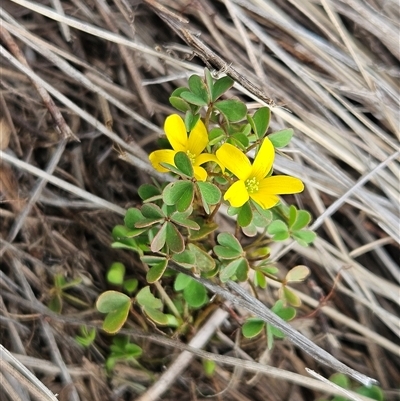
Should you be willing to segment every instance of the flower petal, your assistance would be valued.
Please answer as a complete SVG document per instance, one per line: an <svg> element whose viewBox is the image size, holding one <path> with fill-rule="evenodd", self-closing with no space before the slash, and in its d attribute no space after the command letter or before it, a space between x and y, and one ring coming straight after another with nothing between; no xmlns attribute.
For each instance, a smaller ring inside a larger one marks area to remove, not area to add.
<svg viewBox="0 0 400 401"><path fill-rule="evenodd" d="M207 177L207 171L202 167L198 166L194 165L196 166L193 166L194 173L194 177L199 181L206 181Z"/></svg>
<svg viewBox="0 0 400 401"><path fill-rule="evenodd" d="M224 167L220 162L219 160L215 155L207 153L203 153L201 154L195 158L194 165L195 166L201 165L207 162L213 162L217 163L220 167L222 171L224 171Z"/></svg>
<svg viewBox="0 0 400 401"><path fill-rule="evenodd" d="M164 124L164 130L166 134L168 140L175 151L182 151L186 152L188 144L188 139L185 124L182 118L178 114L174 114L167 117Z"/></svg>
<svg viewBox="0 0 400 401"><path fill-rule="evenodd" d="M261 145L259 150L255 157L252 167L251 176L257 178L260 182L268 174L272 167L274 160L275 154L275 150L273 145L271 141L267 138L265 138Z"/></svg>
<svg viewBox="0 0 400 401"><path fill-rule="evenodd" d="M247 189L246 189L244 181L240 180L230 186L228 190L226 192L224 196L224 199L230 202L231 206L236 207L240 207L248 201L249 197L249 195Z"/></svg>
<svg viewBox="0 0 400 401"><path fill-rule="evenodd" d="M159 164L160 163L167 163L172 165L176 165L174 163L174 157L177 152L173 150L169 149L164 149L166 150L157 150L153 152L149 155L149 159L152 165L157 171L162 172L168 172L170 171Z"/></svg>
<svg viewBox="0 0 400 401"><path fill-rule="evenodd" d="M190 133L187 145L187 149L192 155L197 156L204 150L208 143L208 134L205 125L200 119Z"/></svg>
<svg viewBox="0 0 400 401"><path fill-rule="evenodd" d="M259 191L250 195L251 199L253 200L260 206L264 209L269 209L276 205L279 201L279 197L275 195L267 194L266 195L263 191Z"/></svg>
<svg viewBox="0 0 400 401"><path fill-rule="evenodd" d="M238 178L244 182L249 176L251 171L251 164L249 160L246 155L233 145L225 143L216 151L216 155L222 165L234 174Z"/></svg>
<svg viewBox="0 0 400 401"><path fill-rule="evenodd" d="M268 177L262 180L259 185L259 191L266 195L272 195L293 194L301 192L304 190L304 186L303 182L299 179L294 177L278 175L279 176L274 176Z"/></svg>

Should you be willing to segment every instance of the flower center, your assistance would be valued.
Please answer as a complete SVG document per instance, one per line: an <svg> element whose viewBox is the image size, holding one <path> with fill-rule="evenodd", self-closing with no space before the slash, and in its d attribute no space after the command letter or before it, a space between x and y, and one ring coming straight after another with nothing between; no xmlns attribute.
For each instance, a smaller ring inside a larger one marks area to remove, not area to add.
<svg viewBox="0 0 400 401"><path fill-rule="evenodd" d="M191 162L192 165L194 165L196 157L194 154L193 154L188 150L187 149L186 153Z"/></svg>
<svg viewBox="0 0 400 401"><path fill-rule="evenodd" d="M252 177L254 178L250 178L245 181L245 186L249 194L251 194L257 192L259 189L259 182L256 177Z"/></svg>

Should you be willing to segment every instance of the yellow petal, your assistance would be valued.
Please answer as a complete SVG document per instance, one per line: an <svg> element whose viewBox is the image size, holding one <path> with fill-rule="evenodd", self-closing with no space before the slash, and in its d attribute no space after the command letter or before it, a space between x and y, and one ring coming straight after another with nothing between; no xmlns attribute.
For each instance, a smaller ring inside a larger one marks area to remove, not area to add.
<svg viewBox="0 0 400 401"><path fill-rule="evenodd" d="M216 155L220 162L224 167L230 171L238 178L244 182L249 176L251 171L251 164L249 160L246 155L237 148L231 144L225 143L216 151Z"/></svg>
<svg viewBox="0 0 400 401"><path fill-rule="evenodd" d="M258 192L250 194L251 199L252 199L259 205L264 209L269 209L276 205L279 201L279 197L275 195L267 194L263 193L262 191L258 191Z"/></svg>
<svg viewBox="0 0 400 401"><path fill-rule="evenodd" d="M169 149L165 149L167 150L157 150L153 152L149 155L149 159L152 165L157 171L162 172L168 172L170 171L159 164L160 163L167 163L172 165L176 165L174 163L174 157L177 152L173 150Z"/></svg>
<svg viewBox="0 0 400 401"><path fill-rule="evenodd" d="M301 192L304 190L304 185L301 180L297 178L289 176L281 176L276 176L268 177L262 180L259 185L259 192L261 192L265 195L273 195L293 194Z"/></svg>
<svg viewBox="0 0 400 401"><path fill-rule="evenodd" d="M205 125L200 119L190 133L187 145L187 149L192 155L197 156L204 150L207 145L208 141L208 134Z"/></svg>
<svg viewBox="0 0 400 401"><path fill-rule="evenodd" d="M197 166L197 165L201 165L207 162L213 162L217 163L220 167L222 171L224 171L224 167L220 162L219 160L215 155L207 153L203 153L198 156L195 159L194 165Z"/></svg>
<svg viewBox="0 0 400 401"><path fill-rule="evenodd" d="M193 166L194 174L195 178L200 181L205 181L207 178L207 172L203 167L197 166Z"/></svg>
<svg viewBox="0 0 400 401"><path fill-rule="evenodd" d="M181 117L176 114L174 114L167 117L165 121L164 128L167 138L170 143L172 147L175 151L182 151L186 152L188 143L188 139L185 124Z"/></svg>
<svg viewBox="0 0 400 401"><path fill-rule="evenodd" d="M231 206L235 207L239 207L243 206L243 204L247 202L249 198L249 195L244 183L241 179L230 186L224 196L224 199L230 202Z"/></svg>
<svg viewBox="0 0 400 401"><path fill-rule="evenodd" d="M259 150L255 157L252 167L251 176L257 178L260 182L268 174L272 167L274 160L275 155L275 151L272 142L267 138L265 138L261 145Z"/></svg>

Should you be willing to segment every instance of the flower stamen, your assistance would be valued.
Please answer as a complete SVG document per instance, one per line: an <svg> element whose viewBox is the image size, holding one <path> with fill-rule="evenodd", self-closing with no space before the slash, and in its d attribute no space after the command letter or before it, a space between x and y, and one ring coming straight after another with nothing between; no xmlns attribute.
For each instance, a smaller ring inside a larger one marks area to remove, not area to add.
<svg viewBox="0 0 400 401"><path fill-rule="evenodd" d="M252 177L254 178L250 178L245 181L245 186L249 194L251 194L255 193L259 191L259 182L256 177Z"/></svg>
<svg viewBox="0 0 400 401"><path fill-rule="evenodd" d="M195 155L188 150L187 149L186 154L190 160L191 164L194 165L196 159L196 155Z"/></svg>

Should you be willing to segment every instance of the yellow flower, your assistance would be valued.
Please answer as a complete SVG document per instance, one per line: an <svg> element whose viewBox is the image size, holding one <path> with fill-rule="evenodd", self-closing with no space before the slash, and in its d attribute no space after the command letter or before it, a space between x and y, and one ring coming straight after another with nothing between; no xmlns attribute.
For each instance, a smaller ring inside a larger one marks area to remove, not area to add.
<svg viewBox="0 0 400 401"><path fill-rule="evenodd" d="M207 172L201 165L207 162L212 161L220 164L217 158L214 154L202 153L208 143L208 134L205 125L200 119L190 133L188 137L183 119L177 114L168 116L165 122L164 128L167 138L173 149L167 149L154 151L149 156L150 161L155 169L160 172L170 172L159 163L166 163L174 165L174 158L177 152L185 152L193 164L194 175L197 180L205 181L207 177Z"/></svg>
<svg viewBox="0 0 400 401"><path fill-rule="evenodd" d="M274 147L267 137L263 142L252 164L245 154L233 145L225 143L217 150L216 154L221 164L238 178L239 180L232 184L224 195L224 199L230 202L231 206L236 207L240 207L244 204L251 198L264 209L268 209L276 205L280 201L277 195L298 193L304 190L304 186L301 180L290 176L267 176L272 167L275 155Z"/></svg>

